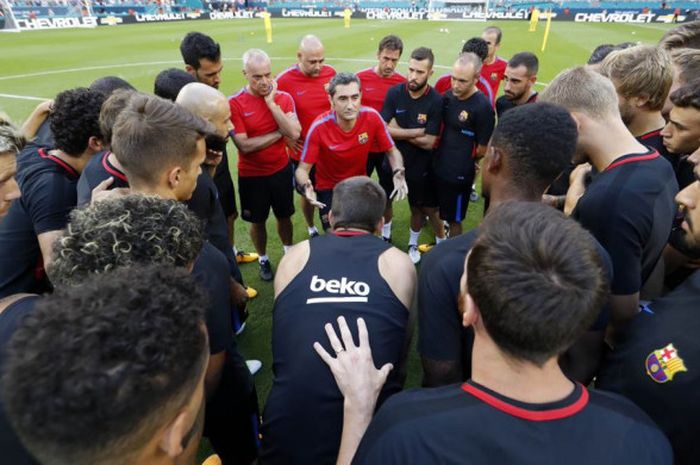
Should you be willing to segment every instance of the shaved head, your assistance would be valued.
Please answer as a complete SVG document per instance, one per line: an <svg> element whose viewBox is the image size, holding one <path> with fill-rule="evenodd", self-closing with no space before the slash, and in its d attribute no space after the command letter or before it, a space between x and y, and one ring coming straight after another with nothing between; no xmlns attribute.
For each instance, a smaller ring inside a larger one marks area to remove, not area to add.
<svg viewBox="0 0 700 465"><path fill-rule="evenodd" d="M319 76L323 67L325 59L323 45L319 38L313 35L307 35L302 38L297 55L299 66L302 72L306 75L311 77L315 77Z"/></svg>
<svg viewBox="0 0 700 465"><path fill-rule="evenodd" d="M218 90L205 84L196 82L185 85L178 94L176 101L177 104L185 108L194 114L212 123L216 127L218 135L225 138L229 131L229 125L230 111L228 101L225 95Z"/></svg>
<svg viewBox="0 0 700 465"><path fill-rule="evenodd" d="M314 35L311 34L304 36L300 42L299 47L299 52L311 52L316 51L320 49L323 49L323 45L320 39Z"/></svg>

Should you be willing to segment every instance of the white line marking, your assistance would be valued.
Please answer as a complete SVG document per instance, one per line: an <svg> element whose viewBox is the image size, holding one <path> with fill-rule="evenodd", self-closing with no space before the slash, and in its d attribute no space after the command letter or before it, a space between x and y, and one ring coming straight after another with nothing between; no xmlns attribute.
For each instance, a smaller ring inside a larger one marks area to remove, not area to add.
<svg viewBox="0 0 700 465"><path fill-rule="evenodd" d="M12 94L8 94L0 93L0 98L6 98L15 99L26 100L41 101L45 101L50 99L45 98L30 96L16 95Z"/></svg>
<svg viewBox="0 0 700 465"><path fill-rule="evenodd" d="M345 302L364 302L364 303L368 302L368 297L322 297L320 298L313 298L307 299L306 304L324 303Z"/></svg>

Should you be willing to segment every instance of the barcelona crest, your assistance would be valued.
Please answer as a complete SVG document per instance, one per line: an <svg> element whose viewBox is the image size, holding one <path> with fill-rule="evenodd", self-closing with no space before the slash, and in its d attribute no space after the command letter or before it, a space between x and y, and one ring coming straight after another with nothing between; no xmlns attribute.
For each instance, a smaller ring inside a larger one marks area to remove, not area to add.
<svg viewBox="0 0 700 465"><path fill-rule="evenodd" d="M494 72L492 73L491 74L490 79L493 81L498 81L498 73Z"/></svg>
<svg viewBox="0 0 700 465"><path fill-rule="evenodd" d="M427 120L427 114L421 114L419 113L417 117L417 122L420 124L426 124Z"/></svg>
<svg viewBox="0 0 700 465"><path fill-rule="evenodd" d="M367 132L363 132L358 136L358 140L360 144L364 144L368 142L368 136Z"/></svg>
<svg viewBox="0 0 700 465"><path fill-rule="evenodd" d="M647 374L657 383L665 383L671 381L678 372L688 372L683 360L679 355L672 343L664 347L656 350L649 354L645 362Z"/></svg>
<svg viewBox="0 0 700 465"><path fill-rule="evenodd" d="M464 110L459 114L458 118L460 122L463 122L467 120L469 115L469 113L465 110Z"/></svg>

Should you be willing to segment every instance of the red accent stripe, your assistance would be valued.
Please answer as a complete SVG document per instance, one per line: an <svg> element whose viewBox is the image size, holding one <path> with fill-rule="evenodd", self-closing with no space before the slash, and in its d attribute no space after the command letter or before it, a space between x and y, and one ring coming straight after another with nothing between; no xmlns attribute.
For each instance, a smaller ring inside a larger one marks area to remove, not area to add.
<svg viewBox="0 0 700 465"><path fill-rule="evenodd" d="M369 234L368 232L358 231L338 231L333 233L337 236L343 237L356 236Z"/></svg>
<svg viewBox="0 0 700 465"><path fill-rule="evenodd" d="M626 158L620 161L614 162L607 167L604 171L608 171L619 166L635 162L651 160L659 157L659 153L655 151L650 154Z"/></svg>
<svg viewBox="0 0 700 465"><path fill-rule="evenodd" d="M581 411L587 404L589 399L589 394L585 387L581 386L582 392L580 397L573 403L566 407L542 411L534 411L509 404L491 395L468 383L464 383L461 389L489 405L510 415L530 421L549 421L563 419L574 415Z"/></svg>
<svg viewBox="0 0 700 465"><path fill-rule="evenodd" d="M125 182L129 182L125 174L113 167L108 164L108 158L111 153L112 152L108 151L103 154L102 163L103 166L107 172Z"/></svg>
<svg viewBox="0 0 700 465"><path fill-rule="evenodd" d="M51 160L59 165L63 168L68 172L74 176L79 177L79 173L75 169L59 158L51 154L47 154L43 148L38 150L40 157Z"/></svg>
<svg viewBox="0 0 700 465"><path fill-rule="evenodd" d="M662 129L658 129L654 131L652 131L639 137L642 140L646 140L653 137L659 136Z"/></svg>

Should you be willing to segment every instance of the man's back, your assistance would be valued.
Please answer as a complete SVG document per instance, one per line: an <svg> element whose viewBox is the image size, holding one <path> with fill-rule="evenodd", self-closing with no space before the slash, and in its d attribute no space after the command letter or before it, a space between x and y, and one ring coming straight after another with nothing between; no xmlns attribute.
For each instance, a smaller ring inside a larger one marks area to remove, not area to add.
<svg viewBox="0 0 700 465"><path fill-rule="evenodd" d="M357 465L373 464L392 465L428 464L437 463L442 465L489 464L579 464L620 463L640 465L651 464L672 464L672 454L667 440L644 413L627 400L613 394L589 391L577 383L571 394L560 401L544 404L528 404L510 399L469 380L462 385L452 385L434 389L421 389L401 393L389 400L378 413L366 433L353 461Z"/></svg>

